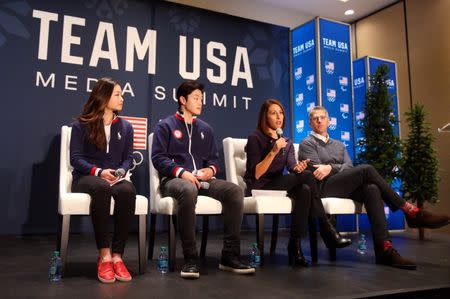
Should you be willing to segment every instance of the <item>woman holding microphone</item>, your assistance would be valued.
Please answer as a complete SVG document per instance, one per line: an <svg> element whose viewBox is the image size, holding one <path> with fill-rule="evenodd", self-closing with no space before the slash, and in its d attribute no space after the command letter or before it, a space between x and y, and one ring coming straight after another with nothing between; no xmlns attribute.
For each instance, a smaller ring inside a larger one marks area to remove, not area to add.
<svg viewBox="0 0 450 299"><path fill-rule="evenodd" d="M274 99L267 99L260 108L257 129L250 135L245 149L247 154L246 172L244 179L247 185L246 196L250 195L252 189L285 190L292 199L291 232L288 247L289 264L300 267L307 267L309 263L303 255L300 243L300 239L307 231L308 220L317 217L320 223L320 232L323 240L327 247L341 248L351 244L351 240L341 237L327 218L322 204L317 184L312 172L306 169L308 160L296 161L293 144L291 140L282 136L282 131L285 125L285 110L281 103ZM287 168L288 173L284 174Z"/></svg>

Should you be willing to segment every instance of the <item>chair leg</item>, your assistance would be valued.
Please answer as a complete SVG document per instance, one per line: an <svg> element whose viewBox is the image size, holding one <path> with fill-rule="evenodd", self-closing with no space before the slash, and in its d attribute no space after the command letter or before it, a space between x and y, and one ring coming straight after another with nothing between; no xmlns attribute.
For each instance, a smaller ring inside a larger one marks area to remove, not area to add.
<svg viewBox="0 0 450 299"><path fill-rule="evenodd" d="M330 261L336 261L336 248L333 247L328 249L329 253L329 257ZM329 215L330 221L333 226L336 227L336 215Z"/></svg>
<svg viewBox="0 0 450 299"><path fill-rule="evenodd" d="M275 253L278 235L279 217L278 213L273 215L272 230L271 243L270 250L270 254L272 257Z"/></svg>
<svg viewBox="0 0 450 299"><path fill-rule="evenodd" d="M67 252L69 235L70 225L70 215L63 215L62 217L61 234L59 247L60 251L60 255L62 264L62 273L64 273L65 266L67 261Z"/></svg>
<svg viewBox="0 0 450 299"><path fill-rule="evenodd" d="M169 252L169 269L172 273L174 271L175 267L176 247L175 224L174 226L175 220L174 221L175 216L171 215L169 215L169 242L168 246Z"/></svg>
<svg viewBox="0 0 450 299"><path fill-rule="evenodd" d="M209 229L209 217L208 215L204 215L203 218L203 227L202 236L200 253L200 257L203 258L205 257L206 248L207 244Z"/></svg>
<svg viewBox="0 0 450 299"><path fill-rule="evenodd" d="M316 221L313 219L311 219L310 218L308 228L309 226L309 233L310 245L312 262L315 263L317 263L318 259L318 245L317 240Z"/></svg>
<svg viewBox="0 0 450 299"><path fill-rule="evenodd" d="M257 214L256 216L257 236L257 244L260 252L261 262L261 266L264 262L264 214Z"/></svg>
<svg viewBox="0 0 450 299"><path fill-rule="evenodd" d="M150 222L149 241L148 260L152 260L153 259L154 247L155 239L156 221L157 215L155 214L151 214L150 217Z"/></svg>
<svg viewBox="0 0 450 299"><path fill-rule="evenodd" d="M146 221L147 215L139 215L139 229L138 244L139 266L139 274L142 274L146 272L147 263L146 244Z"/></svg>

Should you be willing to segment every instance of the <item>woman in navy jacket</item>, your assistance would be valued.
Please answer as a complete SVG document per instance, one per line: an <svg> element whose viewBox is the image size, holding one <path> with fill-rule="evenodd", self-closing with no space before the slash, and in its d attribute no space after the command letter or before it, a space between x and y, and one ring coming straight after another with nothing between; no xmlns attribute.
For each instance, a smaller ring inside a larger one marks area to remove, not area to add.
<svg viewBox="0 0 450 299"><path fill-rule="evenodd" d="M318 187L312 172L306 169L308 160L296 162L293 144L291 140L282 136L282 131L285 125L285 110L280 102L270 98L264 102L260 109L257 129L249 136L245 150L247 154L246 172L244 178L247 185L247 196L251 195L251 189L286 190L293 201L291 231L288 246L289 263L302 267L308 266L308 262L303 255L300 244L300 237L306 233L308 219L317 217L320 222L321 235L327 247L341 248L351 244L351 240L343 238L336 231L327 218L321 200Z"/></svg>
<svg viewBox="0 0 450 299"><path fill-rule="evenodd" d="M116 280L125 281L131 281L131 276L123 262L122 258L132 218L134 214L136 193L134 185L126 180L121 180L132 165L133 129L130 123L118 117L118 112L122 110L123 102L121 86L111 78L102 78L97 82L84 106L81 114L72 126L70 146L70 160L73 167L73 175L72 192L88 193L91 197L91 214L99 256L97 261L98 279L105 283L111 283ZM115 200L114 215L114 231L111 243L109 221L110 215L111 195Z"/></svg>

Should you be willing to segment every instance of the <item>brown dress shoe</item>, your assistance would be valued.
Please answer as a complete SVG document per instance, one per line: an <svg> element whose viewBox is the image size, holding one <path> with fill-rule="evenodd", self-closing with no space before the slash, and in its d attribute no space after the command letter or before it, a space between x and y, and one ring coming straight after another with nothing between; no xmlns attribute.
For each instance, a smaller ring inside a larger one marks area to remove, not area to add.
<svg viewBox="0 0 450 299"><path fill-rule="evenodd" d="M376 263L386 265L397 268L411 270L415 270L417 267L415 263L414 262L404 258L400 256L400 254L392 247L388 249L383 251L383 252L376 256Z"/></svg>
<svg viewBox="0 0 450 299"><path fill-rule="evenodd" d="M433 229L441 227L450 224L450 219L447 215L437 214L428 211L423 209L421 209L416 215L415 217L411 217L405 214L405 216L407 223L410 228L417 228L421 227Z"/></svg>

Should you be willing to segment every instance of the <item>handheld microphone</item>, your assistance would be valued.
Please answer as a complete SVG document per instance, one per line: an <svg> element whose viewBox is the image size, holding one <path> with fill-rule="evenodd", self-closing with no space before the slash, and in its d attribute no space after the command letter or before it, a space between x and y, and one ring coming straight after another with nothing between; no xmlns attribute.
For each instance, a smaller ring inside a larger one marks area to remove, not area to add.
<svg viewBox="0 0 450 299"><path fill-rule="evenodd" d="M200 185L200 189L205 189L205 190L209 189L210 185L208 182L204 181L199 181ZM197 177L197 176L202 175L202 171L200 171L196 169L194 170L193 170L192 174Z"/></svg>
<svg viewBox="0 0 450 299"><path fill-rule="evenodd" d="M122 168L120 168L114 171L114 176L119 177L119 178L124 177L126 173L124 169Z"/></svg>
<svg viewBox="0 0 450 299"><path fill-rule="evenodd" d="M204 181L200 181L200 189L205 189L205 190L209 189L210 185L208 182Z"/></svg>
<svg viewBox="0 0 450 299"><path fill-rule="evenodd" d="M283 130L281 128L277 128L276 131L277 136L278 134L278 138L282 138L283 136ZM285 153L285 148L282 148L281 151L282 155L286 154Z"/></svg>

